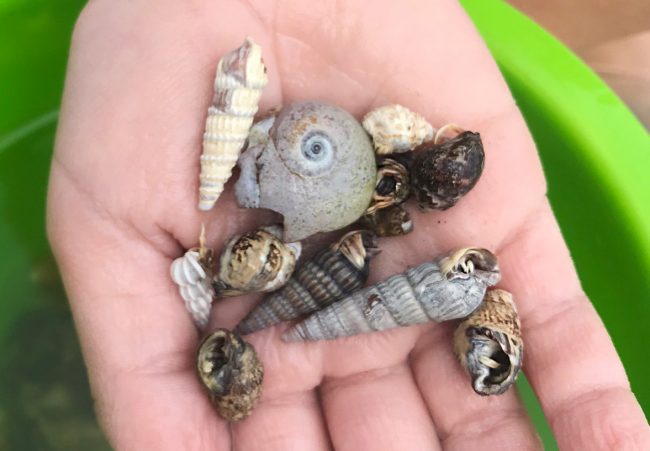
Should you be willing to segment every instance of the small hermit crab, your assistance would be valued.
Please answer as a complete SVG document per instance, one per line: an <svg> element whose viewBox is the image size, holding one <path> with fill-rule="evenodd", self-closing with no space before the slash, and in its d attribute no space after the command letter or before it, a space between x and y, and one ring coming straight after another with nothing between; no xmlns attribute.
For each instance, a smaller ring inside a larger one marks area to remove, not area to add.
<svg viewBox="0 0 650 451"><path fill-rule="evenodd" d="M407 164L403 164L395 159L389 158L385 158L378 163L377 180L373 194L371 205L367 209L366 214L371 214L377 210L404 202L408 197L410 193L410 179Z"/></svg>

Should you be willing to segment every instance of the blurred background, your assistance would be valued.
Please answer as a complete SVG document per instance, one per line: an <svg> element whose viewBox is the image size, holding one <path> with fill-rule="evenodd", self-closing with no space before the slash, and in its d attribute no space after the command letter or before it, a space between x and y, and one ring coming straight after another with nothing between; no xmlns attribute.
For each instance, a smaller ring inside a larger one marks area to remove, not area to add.
<svg viewBox="0 0 650 451"><path fill-rule="evenodd" d="M650 188L646 171L650 168L650 137L631 111L648 126L650 114L650 1L514 0L510 2L564 42L564 46L506 3L498 0L466 0L462 1L497 60L538 144L549 183L549 195L585 287L610 332L628 372L632 386L647 415L650 411L650 365L647 360L645 329L650 318ZM0 250L0 450L103 450L109 448L95 422L92 400L67 303L44 231L47 178L72 26L83 4L83 0L0 0ZM523 377L518 386L548 450L557 448L530 387ZM566 49L574 50L599 76ZM601 81L605 80L627 104L629 108Z"/></svg>

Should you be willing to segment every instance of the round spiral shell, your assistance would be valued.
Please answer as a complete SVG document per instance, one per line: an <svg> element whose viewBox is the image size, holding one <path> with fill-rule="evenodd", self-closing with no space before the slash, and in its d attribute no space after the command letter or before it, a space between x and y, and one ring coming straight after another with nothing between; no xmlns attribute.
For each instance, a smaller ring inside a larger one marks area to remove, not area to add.
<svg viewBox="0 0 650 451"><path fill-rule="evenodd" d="M193 317L194 321L199 328L204 328L208 321L213 297L211 285L212 272L211 269L211 252L205 253L200 250L193 249L188 251L181 257L174 260L170 268L171 278L178 285L180 294L184 301L187 309Z"/></svg>
<svg viewBox="0 0 650 451"><path fill-rule="evenodd" d="M253 347L242 339L236 334L225 329L218 329L203 340L199 348L197 356L197 370L200 380L207 389L214 406L221 417L228 421L239 421L249 416L261 395L264 370L262 364Z"/></svg>
<svg viewBox="0 0 650 451"><path fill-rule="evenodd" d="M512 296L509 292L499 289L487 290L484 301L479 308L460 323L454 334L454 349L462 365L471 376L473 389L479 394L484 395L500 394L505 392L515 381L521 368L523 357L523 343L519 318Z"/></svg>
<svg viewBox="0 0 650 451"><path fill-rule="evenodd" d="M230 176L245 143L263 90L268 81L261 54L261 48L247 37L242 46L225 55L218 64L214 86L214 97L208 112L203 140L203 150L200 161L201 165L198 209L206 211L210 210L217 200Z"/></svg>
<svg viewBox="0 0 650 451"><path fill-rule="evenodd" d="M374 285L347 296L317 312L288 330L283 337L284 341L327 340L369 332L379 331L433 321L438 322L465 317L475 310L482 301L487 287L496 284L500 278L496 257L486 249L469 248L456 251L436 261L411 268L400 274L392 276Z"/></svg>
<svg viewBox="0 0 650 451"><path fill-rule="evenodd" d="M285 284L293 272L301 251L300 243L285 244L280 238L282 231L281 227L271 226L260 228L240 236L233 237L226 245L221 253L219 270L213 285L217 297L228 296L235 296L248 292L267 292L276 290Z"/></svg>
<svg viewBox="0 0 650 451"><path fill-rule="evenodd" d="M354 231L345 235L338 241L319 253L298 268L285 286L281 289L262 300L238 325L235 330L242 334L249 334L284 321L290 320L315 311L362 287L368 276L370 258L376 254L374 235L367 231Z"/></svg>
<svg viewBox="0 0 650 451"><path fill-rule="evenodd" d="M389 105L374 109L365 116L362 124L365 130L372 136L375 150L378 155L407 152L424 142L432 139L434 131L432 126L427 122L425 118L401 105Z"/></svg>

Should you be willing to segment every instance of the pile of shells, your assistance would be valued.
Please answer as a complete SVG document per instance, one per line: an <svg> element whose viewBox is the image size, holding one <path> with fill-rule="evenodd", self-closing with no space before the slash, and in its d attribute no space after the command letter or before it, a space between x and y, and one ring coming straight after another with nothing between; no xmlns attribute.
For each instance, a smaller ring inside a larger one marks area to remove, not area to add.
<svg viewBox="0 0 650 451"><path fill-rule="evenodd" d="M297 321L284 332L283 341L327 340L424 323L461 320L454 336L454 348L461 363L471 377L473 390L482 395L503 393L514 381L522 364L523 346L516 309L509 293L493 288L502 278L496 256L486 249L472 247L456 249L366 287L372 257L379 253L377 237L405 236L415 225L405 205L412 197L423 212L451 208L475 186L483 170L485 156L480 135L450 123L436 129L422 116L400 105L386 105L368 112L361 123L341 108L316 101L299 101L271 111L253 123L267 77L259 46L248 37L242 46L225 55L218 63L213 101L207 114L199 181L199 210L209 210L217 201L236 163L241 171L234 188L236 200L242 208L267 208L283 215L283 224L266 226L228 239L219 255L206 247L203 232L199 244L171 264L171 277L200 331L207 327L212 300L247 293L268 293L233 330L218 329L204 338L197 353L197 372L220 416L229 421L238 421L250 415L262 392L263 364L256 351L240 337L288 321ZM303 242L316 233L344 230L339 238L309 258L301 260Z"/></svg>

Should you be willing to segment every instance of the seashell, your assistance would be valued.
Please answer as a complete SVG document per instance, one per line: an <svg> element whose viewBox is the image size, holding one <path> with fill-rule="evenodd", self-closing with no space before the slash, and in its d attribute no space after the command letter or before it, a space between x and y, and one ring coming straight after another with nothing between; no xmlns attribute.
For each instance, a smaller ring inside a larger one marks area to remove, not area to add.
<svg viewBox="0 0 650 451"><path fill-rule="evenodd" d="M484 154L482 142L479 134L467 131L450 140L438 145L430 143L425 143L415 149L415 154L411 168L411 178L412 190L418 201L419 206L423 211L444 210L456 204L458 200L473 188L481 175L484 165Z"/></svg>
<svg viewBox="0 0 650 451"><path fill-rule="evenodd" d="M399 205L395 205L377 210L370 214L366 214L361 220L361 224L365 227L371 230L379 237L385 237L405 235L409 233L413 230L413 223L408 212Z"/></svg>
<svg viewBox="0 0 650 451"><path fill-rule="evenodd" d="M514 383L521 368L523 357L523 341L521 336L520 323L517 311L510 293L499 288L487 291L483 304L467 318L460 323L454 334L454 349L462 365L468 372L472 379L472 386L476 393L483 395L502 394Z"/></svg>
<svg viewBox="0 0 650 451"><path fill-rule="evenodd" d="M201 329L207 325L213 298L212 289L210 285L212 277L212 250L204 247L203 242L203 231L202 233L200 249L192 249L188 251L181 257L174 260L170 268L171 278L179 287L179 291L185 303L186 308L192 316L196 325Z"/></svg>
<svg viewBox="0 0 650 451"><path fill-rule="evenodd" d="M405 152L409 151L424 142L432 139L434 130L424 117L400 105L388 105L373 110L363 118L363 128L372 136L376 153L380 155Z"/></svg>
<svg viewBox="0 0 650 451"><path fill-rule="evenodd" d="M495 284L501 279L496 257L486 249L468 248L457 250L433 262L429 262L408 269L403 273L392 276L374 285L347 296L310 316L287 331L282 338L286 341L297 341L330 339L434 321L438 322L465 317L475 310L483 300L487 287Z"/></svg>
<svg viewBox="0 0 650 451"><path fill-rule="evenodd" d="M341 229L361 217L370 203L376 179L376 167L374 153L369 139L358 122L348 113L336 107L315 101L304 101L291 104L281 109L277 116L270 118L262 125L268 129L268 139L247 148L239 159L240 176L235 186L235 192L239 205L248 208L268 208L284 215L284 240L288 242L299 241L315 233Z"/></svg>
<svg viewBox="0 0 650 451"><path fill-rule="evenodd" d="M406 166L395 160L390 158L385 158L378 164L377 180L373 195L372 202L365 213L370 214L380 209L404 202L408 197L410 193L410 183L409 172Z"/></svg>
<svg viewBox="0 0 650 451"><path fill-rule="evenodd" d="M211 400L219 415L227 421L239 421L249 416L261 395L264 370L262 363L251 344L245 341L236 334L225 329L218 329L203 340L199 348L197 356L197 369L200 380L207 389Z"/></svg>
<svg viewBox="0 0 650 451"><path fill-rule="evenodd" d="M285 244L280 238L282 231L281 227L271 226L258 229L240 236L233 237L225 246L220 256L220 267L213 284L217 297L228 296L235 296L248 292L268 292L276 290L285 284L293 272L301 251L300 243Z"/></svg>
<svg viewBox="0 0 650 451"><path fill-rule="evenodd" d="M198 209L206 211L212 208L223 190L247 138L262 92L268 81L261 55L261 48L247 37L242 46L225 55L218 64L214 86L214 97L208 112L203 140L203 150L200 161L201 165Z"/></svg>
<svg viewBox="0 0 650 451"><path fill-rule="evenodd" d="M242 334L248 334L315 311L362 287L367 279L369 271L369 260L377 253L375 236L369 231L353 231L345 235L335 243L317 254L310 260L298 268L285 287L263 299L238 325L235 330Z"/></svg>

